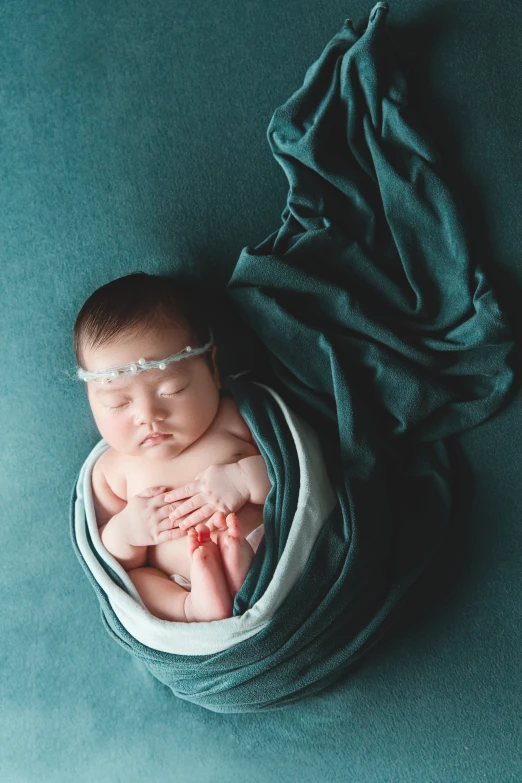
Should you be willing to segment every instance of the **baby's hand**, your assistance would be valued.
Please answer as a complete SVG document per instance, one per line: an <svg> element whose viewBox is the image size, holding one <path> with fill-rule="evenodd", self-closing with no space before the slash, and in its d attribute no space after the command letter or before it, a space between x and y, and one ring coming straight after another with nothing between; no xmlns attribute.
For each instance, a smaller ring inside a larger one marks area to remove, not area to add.
<svg viewBox="0 0 522 783"><path fill-rule="evenodd" d="M165 504L165 493L169 491L165 486L147 488L138 494L129 498L127 505L117 516L126 541L133 546L146 546L155 545L181 537L185 533L176 527L169 518L169 513L172 509L172 505Z"/></svg>
<svg viewBox="0 0 522 783"><path fill-rule="evenodd" d="M203 522L210 517L212 522L212 518L221 512L227 515L238 510L250 500L250 491L239 463L210 466L196 476L195 480L182 487L168 492L165 497L166 502L178 501L186 498L190 498L179 505L169 513L169 518L174 522L179 519L179 528L185 529ZM217 527L212 524L212 530Z"/></svg>

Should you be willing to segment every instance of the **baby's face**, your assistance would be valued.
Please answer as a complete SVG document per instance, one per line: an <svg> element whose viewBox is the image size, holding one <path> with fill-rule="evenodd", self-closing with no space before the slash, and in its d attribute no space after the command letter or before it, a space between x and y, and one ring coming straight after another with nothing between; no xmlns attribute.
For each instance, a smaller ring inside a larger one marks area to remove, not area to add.
<svg viewBox="0 0 522 783"><path fill-rule="evenodd" d="M210 370L203 355L170 363L164 370L154 368L131 376L122 376L105 384L89 382L85 384L91 409L101 436L118 452L155 461L167 461L174 458L192 444L209 428L217 413L220 402L219 390L221 386L215 361L216 345L210 349L215 371ZM85 350L85 370L93 372L108 367L136 361L142 357L149 361L158 361L184 349L190 343L184 330L172 328L160 330L156 328L144 336L106 344L93 351ZM154 431L170 434L169 438L159 442L142 443Z"/></svg>

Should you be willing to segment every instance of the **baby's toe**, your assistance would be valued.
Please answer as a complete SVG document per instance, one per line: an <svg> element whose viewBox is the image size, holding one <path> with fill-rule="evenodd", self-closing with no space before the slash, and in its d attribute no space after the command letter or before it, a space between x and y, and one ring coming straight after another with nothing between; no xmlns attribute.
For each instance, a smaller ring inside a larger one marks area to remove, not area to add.
<svg viewBox="0 0 522 783"><path fill-rule="evenodd" d="M209 529L204 523L201 527L198 525L197 533L200 546L207 543L211 538Z"/></svg>
<svg viewBox="0 0 522 783"><path fill-rule="evenodd" d="M194 528L190 528L187 532L187 548L189 556L192 557L193 553L198 549L199 545L198 532Z"/></svg>

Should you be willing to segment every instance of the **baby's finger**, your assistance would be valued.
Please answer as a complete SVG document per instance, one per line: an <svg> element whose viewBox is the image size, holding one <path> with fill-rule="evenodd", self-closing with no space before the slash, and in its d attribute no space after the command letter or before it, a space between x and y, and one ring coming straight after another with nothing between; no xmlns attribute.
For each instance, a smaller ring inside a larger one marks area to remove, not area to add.
<svg viewBox="0 0 522 783"><path fill-rule="evenodd" d="M184 530L197 524L204 521L211 516L215 510L215 506L210 504L206 504L193 513L179 520L179 527Z"/></svg>
<svg viewBox="0 0 522 783"><path fill-rule="evenodd" d="M155 508L160 507L164 502L164 496L169 490L169 486L158 486L156 487L151 487L147 488L138 494L138 497L150 498L150 504Z"/></svg>
<svg viewBox="0 0 522 783"><path fill-rule="evenodd" d="M177 528L172 529L168 529L157 533L157 543L162 543L171 540L175 540L182 537L186 537L187 534L186 531L182 531Z"/></svg>
<svg viewBox="0 0 522 783"><path fill-rule="evenodd" d="M216 511L209 519L206 524L213 529L223 529L227 528L226 517L225 513L221 511Z"/></svg>
<svg viewBox="0 0 522 783"><path fill-rule="evenodd" d="M162 487L160 492L160 488L157 488L159 492L155 492L156 488L154 490L153 496L151 500L151 504L154 508L158 509L164 506L166 501L165 502L165 497L169 490L169 487ZM172 504L175 506L176 504Z"/></svg>
<svg viewBox="0 0 522 783"><path fill-rule="evenodd" d="M213 514L204 522L196 526L197 531L201 525L206 525L211 532L217 530L226 529L227 527L225 515L223 512L219 511Z"/></svg>
<svg viewBox="0 0 522 783"><path fill-rule="evenodd" d="M179 531L180 536L185 534L185 531L181 530L178 526L178 522L173 522L168 516L164 516L156 525L156 532L159 533L170 530L174 530Z"/></svg>
<svg viewBox="0 0 522 783"><path fill-rule="evenodd" d="M169 504L170 508L166 508L169 514L169 517L173 520L178 520L197 508L201 504L196 504L192 503L192 499L182 502L180 501L176 504Z"/></svg>
<svg viewBox="0 0 522 783"><path fill-rule="evenodd" d="M170 502L184 499L193 495L200 489L199 482L192 482L184 486L168 492L165 497L165 502Z"/></svg>

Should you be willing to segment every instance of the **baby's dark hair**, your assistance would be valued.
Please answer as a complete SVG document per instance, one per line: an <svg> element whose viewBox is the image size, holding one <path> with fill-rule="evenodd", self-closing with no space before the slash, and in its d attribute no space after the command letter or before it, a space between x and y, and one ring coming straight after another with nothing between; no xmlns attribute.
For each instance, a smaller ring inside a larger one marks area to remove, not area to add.
<svg viewBox="0 0 522 783"><path fill-rule="evenodd" d="M210 340L209 324L204 314L205 308L190 283L165 276L137 271L114 280L95 290L85 302L77 316L73 330L73 347L78 365L85 369L83 347L94 349L127 331L139 336L154 326L186 328L189 345L200 348ZM202 356L212 371L213 367L211 351L207 350Z"/></svg>

